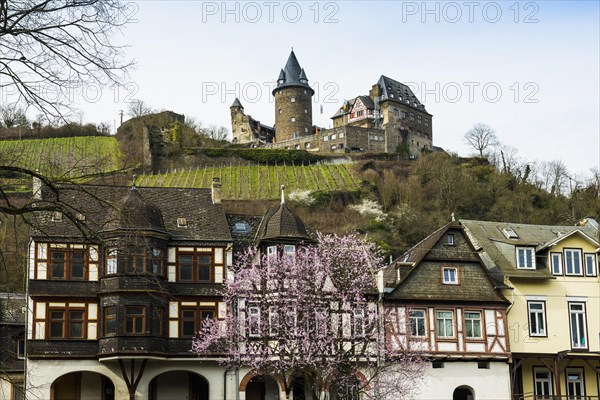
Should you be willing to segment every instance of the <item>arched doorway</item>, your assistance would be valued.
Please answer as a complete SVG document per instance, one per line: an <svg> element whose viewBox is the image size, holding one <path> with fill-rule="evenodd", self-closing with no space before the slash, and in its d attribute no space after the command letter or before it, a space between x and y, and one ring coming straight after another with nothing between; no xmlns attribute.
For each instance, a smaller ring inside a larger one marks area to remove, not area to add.
<svg viewBox="0 0 600 400"><path fill-rule="evenodd" d="M453 393L453 400L473 400L475 399L473 391L470 387L466 386L460 386L455 389Z"/></svg>
<svg viewBox="0 0 600 400"><path fill-rule="evenodd" d="M329 393L331 400L358 400L359 396L360 381L357 377L353 376L348 376L341 379L336 380L331 384Z"/></svg>
<svg viewBox="0 0 600 400"><path fill-rule="evenodd" d="M193 400L209 400L209 383L203 376L189 371L170 371L161 374L153 378L149 385L148 394L149 392L148 400L154 400L186 399Z"/></svg>
<svg viewBox="0 0 600 400"><path fill-rule="evenodd" d="M245 387L246 396L246 400L279 400L279 385L275 379L269 376L257 375L250 380Z"/></svg>
<svg viewBox="0 0 600 400"><path fill-rule="evenodd" d="M92 398L102 400L115 400L115 390L114 385L110 379L98 373L90 372L73 372L62 376L56 379L51 386L51 400L77 400L85 398Z"/></svg>

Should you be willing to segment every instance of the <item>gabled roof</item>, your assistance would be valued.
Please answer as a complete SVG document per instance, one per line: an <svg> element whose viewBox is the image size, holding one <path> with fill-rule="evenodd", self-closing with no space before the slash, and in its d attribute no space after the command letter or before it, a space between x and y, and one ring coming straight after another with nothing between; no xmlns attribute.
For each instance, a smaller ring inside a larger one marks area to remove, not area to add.
<svg viewBox="0 0 600 400"><path fill-rule="evenodd" d="M391 100L399 102L420 110L426 112L425 106L422 104L410 88L406 85L384 75L382 75L377 83L381 88L382 92L382 100Z"/></svg>
<svg viewBox="0 0 600 400"><path fill-rule="evenodd" d="M232 241L225 215L220 204L212 204L211 189L158 188L137 187L135 197L141 198L144 204L149 204L161 213L164 231L170 235L172 240ZM120 210L120 200L131 194L131 188L126 186L77 185L65 185L59 189L59 199L73 211L85 215L85 225L93 232L100 232L111 228L109 214ZM32 233L33 237L82 240L82 233L72 222L65 218L60 221L52 221L52 212L35 212L36 228ZM40 205L53 204L57 196L44 186ZM154 216L147 215L145 210L143 215L151 220L152 226L160 223ZM178 226L178 218L186 218L186 227Z"/></svg>
<svg viewBox="0 0 600 400"><path fill-rule="evenodd" d="M536 252L544 252L549 246L575 234L579 234L587 240L591 240L594 245L599 245L592 237L593 233L586 228L575 226L561 226L539 225L484 221L460 220L470 238L476 250L481 251L481 256L491 273L496 276L539 279L554 279L547 266L545 257L537 257L535 270L516 269L516 246L522 246L535 247ZM510 238L502 231L510 228L516 234L516 238Z"/></svg>
<svg viewBox="0 0 600 400"><path fill-rule="evenodd" d="M310 91L311 95L314 95L314 90L309 86L305 71L300 65L293 50L292 50L284 67L280 72L276 87L273 91L273 93L280 89L285 87L298 86L303 87Z"/></svg>
<svg viewBox="0 0 600 400"><path fill-rule="evenodd" d="M489 273L486 267L476 253L462 227L456 222L450 222L428 236L392 263L388 268L386 279L392 278L390 268L394 274L397 268L403 269L402 279L395 283L393 290L386 295L387 299L395 300L461 302L506 302ZM458 285L446 284L442 282L442 267L453 267L458 269ZM453 235L454 242L449 246L444 239L447 233Z"/></svg>
<svg viewBox="0 0 600 400"><path fill-rule="evenodd" d="M354 98L344 102L344 103L336 112L331 118L336 118L346 114L350 113L356 103L358 99L364 104L367 109L375 109L375 105L372 99L368 96L364 95L361 95ZM343 109L347 106L345 110Z"/></svg>

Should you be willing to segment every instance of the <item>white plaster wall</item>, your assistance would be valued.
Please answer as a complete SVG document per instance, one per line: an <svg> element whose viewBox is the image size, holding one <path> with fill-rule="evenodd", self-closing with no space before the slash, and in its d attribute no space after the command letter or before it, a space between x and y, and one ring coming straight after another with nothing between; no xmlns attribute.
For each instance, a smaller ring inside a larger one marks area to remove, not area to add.
<svg viewBox="0 0 600 400"><path fill-rule="evenodd" d="M28 360L27 387L31 399L50 399L50 391L52 383L59 377L72 372L94 372L99 373L111 379L115 386L115 400L129 400L128 390L122 377L119 365L117 360L100 362L93 360ZM188 360L149 360L136 392L136 399L146 399L148 395L148 385L153 378L162 373L172 371L187 371L196 373L203 376L209 383L209 399L224 399L223 392L224 367L213 361L205 361L198 359ZM227 390L228 394L227 399L235 398L235 384L232 374L228 374ZM86 381L93 385L99 384L100 380L98 376L84 374L83 387ZM89 393L83 388L82 393L82 400L93 400ZM174 382L173 385L178 395L181 390L181 386ZM142 360L136 360L136 371L138 371ZM126 360L126 369L129 373L129 362ZM185 397L176 396L175 398L185 399ZM161 390L161 395L166 395ZM169 395L165 398L174 397ZM187 384L185 390L187 395Z"/></svg>
<svg viewBox="0 0 600 400"><path fill-rule="evenodd" d="M444 368L434 369L430 367L426 372L426 377L424 382L421 386L421 391L416 397L417 399L428 400L450 400L455 389L460 386L470 386L474 391L474 400L510 400L510 388L509 367L507 363L502 361L494 362L490 362L490 369L478 369L477 361L461 361L459 362L444 362Z"/></svg>

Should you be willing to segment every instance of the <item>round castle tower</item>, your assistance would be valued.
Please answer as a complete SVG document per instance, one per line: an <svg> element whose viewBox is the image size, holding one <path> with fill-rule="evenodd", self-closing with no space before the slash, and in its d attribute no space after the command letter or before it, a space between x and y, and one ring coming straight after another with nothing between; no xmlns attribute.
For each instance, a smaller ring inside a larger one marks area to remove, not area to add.
<svg viewBox="0 0 600 400"><path fill-rule="evenodd" d="M277 142L293 139L298 137L312 134L312 98L314 91L308 84L308 80L295 55L292 50L285 66L280 72L276 87L272 93L275 99L275 137Z"/></svg>

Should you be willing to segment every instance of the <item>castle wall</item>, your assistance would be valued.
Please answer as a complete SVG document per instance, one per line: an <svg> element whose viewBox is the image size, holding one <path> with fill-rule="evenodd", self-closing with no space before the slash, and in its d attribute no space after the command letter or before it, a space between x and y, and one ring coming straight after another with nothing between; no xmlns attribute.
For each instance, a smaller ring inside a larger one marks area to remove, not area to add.
<svg viewBox="0 0 600 400"><path fill-rule="evenodd" d="M312 96L309 89L301 87L290 86L278 89L274 92L275 102L275 126L276 142L279 142L301 137L312 135Z"/></svg>

